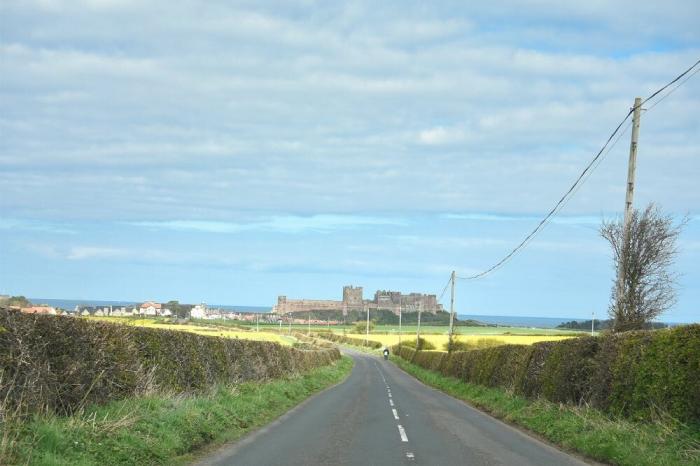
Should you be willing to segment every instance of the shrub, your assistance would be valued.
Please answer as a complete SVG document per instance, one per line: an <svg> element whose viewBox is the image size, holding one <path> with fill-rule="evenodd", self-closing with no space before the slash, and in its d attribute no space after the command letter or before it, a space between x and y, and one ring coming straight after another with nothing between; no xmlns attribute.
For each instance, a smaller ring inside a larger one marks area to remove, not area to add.
<svg viewBox="0 0 700 466"><path fill-rule="evenodd" d="M406 341L402 341L401 345L410 348L415 349L419 351L428 350L435 350L436 348L434 344L427 340L421 337L418 337L418 347L416 348L416 339L407 339Z"/></svg>
<svg viewBox="0 0 700 466"><path fill-rule="evenodd" d="M542 397L554 402L585 403L609 413L648 419L666 413L682 421L700 423L700 325L696 324L666 330L638 331L592 337L582 337L554 342L541 342L530 345L502 345L489 348L455 351L449 354L430 351L415 351L409 348L393 349L399 356L423 367L469 382L489 386L499 386L530 398Z"/></svg>
<svg viewBox="0 0 700 466"><path fill-rule="evenodd" d="M597 368L596 356L599 349L599 340L594 337L580 337L567 340L563 340L554 345L546 361L542 374L542 381L541 394L546 398L555 402L565 402L580 403L592 399L593 383L593 377Z"/></svg>
<svg viewBox="0 0 700 466"><path fill-rule="evenodd" d="M365 341L365 339L347 337L342 335L338 335L333 333L325 333L321 334L315 334L315 336L332 341L339 343L344 344L355 346L369 347L374 349L378 349L383 347L382 343L377 341L369 340Z"/></svg>
<svg viewBox="0 0 700 466"><path fill-rule="evenodd" d="M463 340L453 339L452 344L452 351L467 351L475 349L480 349L498 346L507 344L504 340L489 338L480 338L476 340ZM443 343L443 348L445 351L449 351L449 342Z"/></svg>
<svg viewBox="0 0 700 466"><path fill-rule="evenodd" d="M367 331L367 322L365 321L356 321L353 327L353 333L361 334L365 334ZM370 334L374 329L375 325L374 321L369 321L369 330Z"/></svg>
<svg viewBox="0 0 700 466"><path fill-rule="evenodd" d="M0 415L8 415L10 410L20 416L39 411L50 411L69 414L89 403L100 403L156 389L177 392L199 391L218 383L232 383L278 377L299 372L330 363L340 358L338 349L303 351L274 343L213 337L178 331L138 327L69 317L25 314L14 311L0 310L0 326L6 330L0 333L0 399L5 400Z"/></svg>

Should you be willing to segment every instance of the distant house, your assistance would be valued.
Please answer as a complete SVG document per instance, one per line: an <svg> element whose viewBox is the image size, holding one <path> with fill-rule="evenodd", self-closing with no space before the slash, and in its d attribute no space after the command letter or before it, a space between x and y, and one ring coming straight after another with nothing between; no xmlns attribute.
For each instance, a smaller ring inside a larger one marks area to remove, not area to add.
<svg viewBox="0 0 700 466"><path fill-rule="evenodd" d="M196 305L191 309L190 314L190 318L195 319L203 319L207 317L207 308L206 304L203 303L201 304Z"/></svg>
<svg viewBox="0 0 700 466"><path fill-rule="evenodd" d="M29 314L37 314L54 315L58 314L55 308L50 306L32 306L30 307L21 308L21 312Z"/></svg>
<svg viewBox="0 0 700 466"><path fill-rule="evenodd" d="M161 315L162 304L149 301L144 303L140 305L140 314L147 316L156 316Z"/></svg>
<svg viewBox="0 0 700 466"><path fill-rule="evenodd" d="M121 306L123 307L112 307L111 310L111 316L128 316L126 307Z"/></svg>

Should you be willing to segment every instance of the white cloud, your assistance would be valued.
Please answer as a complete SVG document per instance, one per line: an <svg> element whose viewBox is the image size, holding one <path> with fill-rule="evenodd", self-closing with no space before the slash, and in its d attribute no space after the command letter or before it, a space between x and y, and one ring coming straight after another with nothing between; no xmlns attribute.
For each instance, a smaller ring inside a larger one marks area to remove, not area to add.
<svg viewBox="0 0 700 466"><path fill-rule="evenodd" d="M510 222L518 222L523 221L527 222L540 221L544 216L508 214L492 213L477 213L453 213L441 214L439 217L450 220L462 220L482 222L485 221L501 222L505 221ZM549 222L554 224L569 225L600 225L601 221L610 216L576 215L558 215L551 218Z"/></svg>
<svg viewBox="0 0 700 466"><path fill-rule="evenodd" d="M627 109L635 93L648 93L698 56L697 32L688 15L698 7L691 2L674 4L674 13L650 4L637 5L633 17L617 18L615 6L564 7L553 2L537 2L514 13L504 6L472 5L449 9L439 3L426 10L413 5L375 9L364 3L313 5L313 15L305 5L211 5L196 9L189 3L94 1L86 3L51 2L51 15L29 2L11 3L0 56L3 64L0 164L0 209L15 216L68 215L85 219L108 218L145 220L220 219L239 211L326 213L487 210L524 213L546 211L567 187ZM688 188L700 172L693 155L700 150L694 136L700 129L692 110L700 100L693 80L645 116L639 168L641 192L674 210L686 210L700 203L700 192ZM624 143L620 144L567 208L572 213L596 212L610 207L624 173ZM631 24L653 26L654 34L676 39L677 45L658 52L652 45L610 47ZM539 28L554 35L567 31L556 43L539 47Z"/></svg>
<svg viewBox="0 0 700 466"><path fill-rule="evenodd" d="M101 259L106 259L122 257L127 257L132 255L129 250L109 247L83 246L77 246L75 247L71 247L67 254L66 258L70 260Z"/></svg>
<svg viewBox="0 0 700 466"><path fill-rule="evenodd" d="M430 145L436 145L456 143L464 140L465 134L463 130L455 128L436 127L426 130L420 131L418 137L419 142Z"/></svg>
<svg viewBox="0 0 700 466"><path fill-rule="evenodd" d="M283 233L328 232L341 229L355 229L365 227L385 225L405 225L407 221L394 217L377 217L350 215L313 215L311 216L275 216L264 219L238 223L232 222L179 220L175 221L141 222L129 222L130 225L156 229L164 229L213 233L237 233L245 231L267 231Z"/></svg>

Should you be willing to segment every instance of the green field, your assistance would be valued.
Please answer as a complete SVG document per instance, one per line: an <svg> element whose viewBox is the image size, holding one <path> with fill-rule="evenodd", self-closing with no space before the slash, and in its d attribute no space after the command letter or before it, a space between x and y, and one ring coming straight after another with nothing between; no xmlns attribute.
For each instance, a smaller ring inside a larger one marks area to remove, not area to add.
<svg viewBox="0 0 700 466"><path fill-rule="evenodd" d="M478 327L454 326L456 335L513 335L576 336L586 332L562 329L517 327ZM354 333L354 324L349 325L311 325L311 332L331 330L335 333L341 334L346 333ZM378 325L369 333L378 335L399 334L399 325ZM420 333L424 335L432 334L439 335L448 335L448 326L436 326L421 326ZM401 335L416 335L417 325L401 326ZM292 324L292 331L305 332L309 327L304 324ZM253 323L234 321L231 325L237 325L253 329L257 326ZM279 324L259 324L260 329L280 329ZM290 325L282 324L281 331L288 331ZM212 321L218 324L220 321Z"/></svg>

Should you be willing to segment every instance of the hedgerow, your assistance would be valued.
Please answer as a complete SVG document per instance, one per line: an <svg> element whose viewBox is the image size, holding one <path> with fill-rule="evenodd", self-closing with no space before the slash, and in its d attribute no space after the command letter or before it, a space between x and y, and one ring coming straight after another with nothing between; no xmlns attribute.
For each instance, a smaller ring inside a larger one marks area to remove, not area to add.
<svg viewBox="0 0 700 466"><path fill-rule="evenodd" d="M0 416L22 416L40 411L70 414L88 404L124 398L153 391L165 391L171 393L198 392L217 384L269 379L301 372L315 367L329 364L341 356L337 349L305 351L269 342L219 338L178 331L137 327L70 317L24 314L14 311L0 310L0 365Z"/></svg>
<svg viewBox="0 0 700 466"><path fill-rule="evenodd" d="M700 423L700 325L696 324L665 330L628 332L619 334L608 334L598 337L582 337L553 342L542 342L531 345L504 345L492 348L451 352L421 351L395 346L394 353L422 367L472 383L493 387L502 387L517 394L532 398L542 397L551 401L575 404L586 404L610 413L643 419L652 418L662 413L683 421Z"/></svg>
<svg viewBox="0 0 700 466"><path fill-rule="evenodd" d="M335 342L340 343L356 346L361 346L376 349L382 348L382 343L377 341L360 339L358 338L353 338L328 332L322 333L316 333L315 336Z"/></svg>

